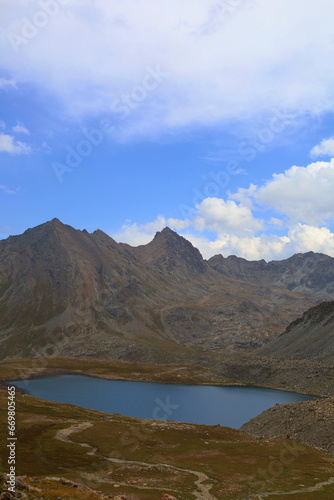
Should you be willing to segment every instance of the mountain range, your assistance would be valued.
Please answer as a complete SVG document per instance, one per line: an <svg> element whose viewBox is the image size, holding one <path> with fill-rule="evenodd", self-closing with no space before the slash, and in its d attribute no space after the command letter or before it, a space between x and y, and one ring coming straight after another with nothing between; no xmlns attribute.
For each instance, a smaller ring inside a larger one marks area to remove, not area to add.
<svg viewBox="0 0 334 500"><path fill-rule="evenodd" d="M100 230L90 233L72 228L55 219L0 242L0 358L13 357L40 357L45 355L96 356L117 359L152 361L186 359L190 352L196 354L205 351L252 349L269 347L288 325L309 308L334 297L334 259L326 255L311 252L295 255L286 260L269 262L261 261L251 262L235 256L224 257L220 254L205 261L199 251L187 240L168 228L158 232L150 243L136 247L117 242Z"/></svg>

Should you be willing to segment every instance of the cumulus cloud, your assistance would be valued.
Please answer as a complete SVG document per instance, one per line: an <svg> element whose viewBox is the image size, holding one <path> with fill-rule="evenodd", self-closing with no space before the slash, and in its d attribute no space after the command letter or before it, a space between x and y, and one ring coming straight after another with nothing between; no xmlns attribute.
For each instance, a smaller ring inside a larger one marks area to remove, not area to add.
<svg viewBox="0 0 334 500"><path fill-rule="evenodd" d="M32 148L28 145L20 141L16 141L14 137L10 135L6 134L0 133L0 153L3 152L14 155L24 155L32 153Z"/></svg>
<svg viewBox="0 0 334 500"><path fill-rule="evenodd" d="M245 258L249 260L257 260L262 259L271 260L275 258L282 258L287 256L291 250L290 238L288 236L264 235L256 236L252 235L248 236L240 236L230 233L219 233L214 240L210 240L206 237L200 234L189 221L178 221L174 226L171 220L160 216L153 222L141 225L133 223L126 223L119 232L112 234L112 237L118 241L125 242L133 246L146 244L152 240L157 231L161 231L167 225L176 231L191 242L196 247L200 250L204 258L208 258L220 253L225 256L232 255L237 255Z"/></svg>
<svg viewBox="0 0 334 500"><path fill-rule="evenodd" d="M258 236L239 236L231 233L219 234L215 239L211 240L195 231L190 227L185 231L181 229L176 231L188 240L201 251L203 257L207 259L220 253L225 256L234 255L250 260L280 260L288 257L296 253L302 253L310 251L323 253L334 257L334 233L325 227L318 227L301 224L297 224L289 229L286 235L280 236L272 234L262 234ZM156 232L162 230L166 225L167 220L162 217L151 223L141 225L133 224L124 225L120 232L112 235L116 240L126 242L134 246L146 244L152 240Z"/></svg>
<svg viewBox="0 0 334 500"><path fill-rule="evenodd" d="M311 251L324 253L334 257L334 234L326 227L316 227L303 224L299 224L290 230L289 235L294 251L299 252Z"/></svg>
<svg viewBox="0 0 334 500"><path fill-rule="evenodd" d="M180 231L189 226L189 221L172 218L166 218L160 215L153 221L143 224L132 223L131 221L126 221L119 231L111 235L115 240L127 243L133 246L136 246L146 244L152 240L156 232L160 231L167 226L176 231Z"/></svg>
<svg viewBox="0 0 334 500"><path fill-rule="evenodd" d="M81 0L62 3L56 16L49 16L46 26L36 28L30 38L17 45L9 35L23 36L28 30L22 18L38 25L36 14L41 11L40 0L16 3L6 0L3 5L0 27L7 36L1 37L2 68L20 81L32 83L54 94L67 112L78 117L100 113L112 115L111 103L118 99L123 103L136 93L146 77L147 67L160 67L167 75L145 98L133 112L139 118L122 124L134 134L144 129L147 135L181 126L216 124L235 118L252 117L271 112L276 107L290 107L301 113L307 112L316 113L333 110L334 68L330 63L334 54L332 21L334 10L333 0L322 0L321 8L312 0L266 0L229 2L227 10L225 2L194 0L142 0L138 3L131 0ZM52 65L48 62L52 52Z"/></svg>
<svg viewBox="0 0 334 500"><path fill-rule="evenodd" d="M286 258L295 253L311 251L324 253L334 257L334 233L329 229L334 220L333 194L334 190L334 159L329 162L317 162L304 167L294 166L280 174L274 174L271 180L261 186L252 185L248 188L239 189L237 193L231 193L229 200L211 197L206 198L196 205L187 219L167 219L160 215L154 222L142 225L133 223L125 225L115 237L119 240L130 242L135 245L149 242L157 231L168 225L197 246L206 258L221 253L225 256L233 254L252 260L264 259L269 260ZM260 219L254 214L260 209L263 216L269 208L269 215L266 220ZM281 217L272 216L273 210L280 212ZM210 237L207 236L207 230L214 234Z"/></svg>
<svg viewBox="0 0 334 500"><path fill-rule="evenodd" d="M250 260L259 260L264 259L268 261L276 258L280 259L288 256L290 240L288 236L265 235L245 237L240 237L233 234L221 234L213 242L207 238L189 233L182 235L199 248L203 256L207 259L215 255L220 254L225 256L234 255Z"/></svg>
<svg viewBox="0 0 334 500"><path fill-rule="evenodd" d="M219 198L206 198L201 203L196 206L197 214L193 222L193 226L200 231L209 230L219 233L226 233L230 232L237 235L253 234L263 228L262 222L254 218L249 207L238 204L231 200L226 200Z"/></svg>
<svg viewBox="0 0 334 500"><path fill-rule="evenodd" d="M334 206L333 202L334 182L334 159L329 162L318 162L310 164L306 167L294 166L280 174L274 174L272 179L265 185L252 190L251 195L260 203L278 211L296 222L302 222L310 224L320 224L325 222L334 218Z"/></svg>
<svg viewBox="0 0 334 500"><path fill-rule="evenodd" d="M334 234L327 227L316 227L303 224L298 224L291 228L284 237L271 234L263 234L259 236L245 237L240 237L231 234L221 235L212 241L204 237L190 234L185 235L194 245L198 247L205 258L209 258L214 255L219 254L223 254L224 256L235 255L251 260L257 260L264 259L267 261L286 258L296 253L302 253L310 251L323 253L334 257Z"/></svg>
<svg viewBox="0 0 334 500"><path fill-rule="evenodd" d="M334 156L334 137L330 137L321 141L319 144L312 148L310 154L312 157L327 156Z"/></svg>

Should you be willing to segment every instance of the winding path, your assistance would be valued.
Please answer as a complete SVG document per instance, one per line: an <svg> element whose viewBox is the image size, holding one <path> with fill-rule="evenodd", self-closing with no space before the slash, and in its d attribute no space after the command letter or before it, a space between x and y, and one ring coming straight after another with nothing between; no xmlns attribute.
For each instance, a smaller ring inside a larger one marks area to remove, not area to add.
<svg viewBox="0 0 334 500"><path fill-rule="evenodd" d="M242 500L262 500L270 496L280 496L284 495L285 496L290 495L310 493L318 491L322 491L323 487L334 484L334 477L332 477L326 481L318 483L314 486L302 488L303 489L292 490L288 492L284 491L269 492L258 494L254 494L250 495Z"/></svg>
<svg viewBox="0 0 334 500"><path fill-rule="evenodd" d="M79 424L75 424L67 428L59 430L56 434L55 438L62 441L81 445L86 448L91 448L91 450L86 454L95 456L116 463L137 465L147 467L163 467L174 470L193 475L197 477L197 479L194 484L198 488L191 493L197 500L217 500L217 498L210 493L213 484L211 483L203 484L207 481L212 481L206 474L196 471L190 470L167 464L159 463L151 463L113 458L98 454L97 449L86 443L73 442L69 437L72 433L80 432L93 426L94 424L87 421ZM141 487L135 486L139 489L151 489L148 487ZM126 486L126 483L121 485Z"/></svg>

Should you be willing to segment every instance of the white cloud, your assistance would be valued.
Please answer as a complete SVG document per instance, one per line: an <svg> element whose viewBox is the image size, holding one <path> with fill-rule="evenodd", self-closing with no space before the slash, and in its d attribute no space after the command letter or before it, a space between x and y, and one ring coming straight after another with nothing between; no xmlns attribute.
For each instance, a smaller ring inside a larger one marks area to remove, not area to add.
<svg viewBox="0 0 334 500"><path fill-rule="evenodd" d="M289 234L295 253L300 252L311 251L324 253L333 257L334 257L334 234L326 227L317 227L299 224L291 229Z"/></svg>
<svg viewBox="0 0 334 500"><path fill-rule="evenodd" d="M230 200L226 201L220 198L206 198L199 204L196 207L198 214L193 222L193 226L199 231L210 230L219 233L228 233L230 232L237 235L243 235L252 234L262 229L263 225L261 221L255 219L252 214L251 210L247 207Z"/></svg>
<svg viewBox="0 0 334 500"><path fill-rule="evenodd" d="M334 234L327 227L316 227L303 224L298 224L292 227L285 236L279 236L271 234L263 234L259 236L245 237L239 237L232 234L220 235L213 241L208 240L207 238L189 234L184 236L188 238L194 245L198 247L205 258L209 258L217 254L223 254L224 256L235 255L251 260L257 260L264 259L268 261L273 260L280 260L288 257L296 253L302 253L310 251L323 253L334 257Z"/></svg>
<svg viewBox="0 0 334 500"><path fill-rule="evenodd" d="M146 244L152 240L157 231L160 231L167 226L176 231L182 230L189 226L189 221L172 218L166 218L160 215L154 221L144 224L133 223L127 220L119 231L111 235L114 239L120 242L124 242L134 246Z"/></svg>
<svg viewBox="0 0 334 500"><path fill-rule="evenodd" d="M220 235L230 233L247 236L252 235L263 228L263 224L261 220L256 220L249 209L230 200L226 201L218 198L207 198L195 207L192 219L183 219L169 218L159 215L154 221L144 224L137 224L127 220L120 230L111 236L118 241L126 242L134 246L148 243L154 236L157 231L161 231L164 227L168 226L177 232L181 232L188 228L201 232L208 230L213 231Z"/></svg>
<svg viewBox="0 0 334 500"><path fill-rule="evenodd" d="M15 133L27 135L30 135L30 132L25 126L22 122L18 122L12 129Z"/></svg>
<svg viewBox="0 0 334 500"><path fill-rule="evenodd" d="M32 148L28 145L20 141L16 141L14 137L10 135L6 134L0 133L0 153L3 152L14 155L23 155L32 153Z"/></svg>
<svg viewBox="0 0 334 500"><path fill-rule="evenodd" d="M285 235L266 234L243 236L231 233L220 233L212 240L200 234L189 221L172 220L159 216L156 220L150 223L140 225L128 222L119 231L111 236L117 240L136 246L149 243L157 232L168 226L175 230L197 247L206 259L218 254L229 255L236 255L251 260L280 260L296 253L301 253L311 251L323 253L334 257L334 234L327 227L317 227L299 223L290 227Z"/></svg>
<svg viewBox="0 0 334 500"><path fill-rule="evenodd" d="M228 17L224 8L217 12L217 1L189 0L142 0L138 3L131 0L81 0L68 2L61 6L57 15L49 18L46 27L36 29L35 34L18 48L17 53L12 50L8 36L1 37L2 66L19 80L35 84L54 94L64 104L64 109L78 117L99 113L109 116L112 112L110 106L114 99L122 99L141 85L148 66L159 67L168 75L133 113L133 118L121 126L128 127L128 136L144 130L147 135L181 126L213 124L236 118L252 117L272 112L274 108L289 107L302 114L333 110L334 80L334 67L331 63L334 53L332 20L334 15L334 3L330 0L322 0L321 7L312 0L258 0L254 2L235 2ZM0 31L22 35L25 31L22 17L32 20L41 9L39 0L17 3L6 0L0 23Z"/></svg>
<svg viewBox="0 0 334 500"><path fill-rule="evenodd" d="M262 234L258 236L238 236L231 233L219 234L213 241L189 229L185 232L183 229L176 231L181 235L190 241L193 245L199 249L203 257L207 259L215 255L220 254L225 256L234 255L250 260L259 260L264 259L267 261L284 259L296 253L302 253L310 251L323 253L334 257L334 234L327 227L318 227L301 224L297 224L289 229L286 235L279 236L272 234ZM117 241L126 242L134 246L146 244L152 240L156 232L161 230L167 225L171 226L171 224L166 224L167 220L160 216L157 220L151 223L141 225L133 224L124 225L120 232L112 235Z"/></svg>
<svg viewBox="0 0 334 500"><path fill-rule="evenodd" d="M14 79L10 79L0 78L0 90L4 89L4 90L12 88L12 89L16 89L17 87L17 83Z"/></svg>
<svg viewBox="0 0 334 500"><path fill-rule="evenodd" d="M334 190L334 159L329 162L317 162L304 167L293 166L281 174L274 174L270 181L261 186L251 185L248 189L243 188L229 196L239 202L217 198L206 198L196 205L191 216L185 220L170 219L160 216L152 223L140 225L133 223L127 223L115 237L119 240L129 242L134 245L148 243L153 237L155 233L167 225L176 230L199 248L204 257L208 258L221 252L224 256L233 254L251 260L265 259L269 260L286 258L295 253L311 251L324 253L334 257L334 232L323 224L333 224L334 220L333 194ZM266 221L258 219L254 214L254 207L265 216L267 207L271 209ZM285 219L272 216L272 208L281 213ZM211 238L207 237L206 230L214 233ZM274 234L279 230L281 234Z"/></svg>
<svg viewBox="0 0 334 500"><path fill-rule="evenodd" d="M112 237L118 241L125 242L133 246L143 245L149 243L153 238L157 231L161 231L167 225L176 231L191 242L196 247L200 250L204 258L208 258L220 253L225 256L232 255L237 255L245 258L249 260L258 260L263 258L267 260L271 260L275 258L280 258L287 257L291 251L290 238L287 236L280 237L275 235L245 236L240 236L230 233L221 233L212 241L205 237L200 235L187 221L178 221L179 229L172 225L170 221L161 216L153 222L141 225L133 223L126 223L118 233L112 234Z"/></svg>
<svg viewBox="0 0 334 500"><path fill-rule="evenodd" d="M289 217L293 222L303 222L312 225L321 224L334 219L334 206L333 202L334 184L334 159L329 162L318 162L310 164L306 167L294 166L280 174L274 174L272 179L266 184L255 191L253 190L251 194L259 203L274 209L284 215Z"/></svg>
<svg viewBox="0 0 334 500"><path fill-rule="evenodd" d="M254 199L256 195L258 190L258 186L254 184L249 184L251 185L247 188L239 188L237 192L235 193L229 193L229 198L239 201L241 204L249 208L249 209L253 209L254 207Z"/></svg>
<svg viewBox="0 0 334 500"><path fill-rule="evenodd" d="M182 234L195 246L199 248L204 258L209 258L218 254L223 254L224 256L235 255L251 260L259 260L264 259L268 261L276 258L280 259L288 256L290 240L288 236L265 235L245 237L241 237L231 234L219 235L213 242L206 238L190 234Z"/></svg>
<svg viewBox="0 0 334 500"><path fill-rule="evenodd" d="M322 142L312 148L310 154L312 157L327 156L334 156L334 137L330 137L321 141Z"/></svg>

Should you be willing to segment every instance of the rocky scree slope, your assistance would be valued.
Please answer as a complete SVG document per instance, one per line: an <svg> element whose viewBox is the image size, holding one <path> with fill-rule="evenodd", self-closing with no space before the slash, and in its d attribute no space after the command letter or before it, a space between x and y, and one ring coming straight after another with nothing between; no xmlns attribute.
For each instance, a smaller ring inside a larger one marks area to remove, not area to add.
<svg viewBox="0 0 334 500"><path fill-rule="evenodd" d="M308 310L299 318L291 323L284 332L275 339L259 350L259 354L264 355L271 355L277 357L312 360L322 360L328 362L334 362L334 301L324 302Z"/></svg>
<svg viewBox="0 0 334 500"><path fill-rule="evenodd" d="M242 426L241 430L258 437L268 438L280 435L289 437L311 446L314 446L334 455L334 398L324 398L311 401L278 405L265 411Z"/></svg>

